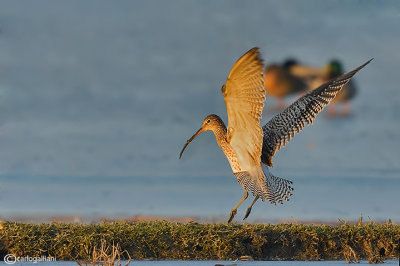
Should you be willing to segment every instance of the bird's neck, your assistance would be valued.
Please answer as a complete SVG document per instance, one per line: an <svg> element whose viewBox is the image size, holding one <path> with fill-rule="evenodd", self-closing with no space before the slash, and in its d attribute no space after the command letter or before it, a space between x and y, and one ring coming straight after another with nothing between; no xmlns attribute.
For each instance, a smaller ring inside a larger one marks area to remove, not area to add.
<svg viewBox="0 0 400 266"><path fill-rule="evenodd" d="M213 129L218 145L220 146L227 158L232 169L234 173L242 171L237 155L231 146L227 139L227 129L221 119L221 123L217 124L219 125Z"/></svg>
<svg viewBox="0 0 400 266"><path fill-rule="evenodd" d="M226 142L227 144L227 138L226 140L227 133L227 129L225 125L221 120L219 124L218 122L218 126L216 126L213 130L213 132L216 138L218 145L222 147Z"/></svg>

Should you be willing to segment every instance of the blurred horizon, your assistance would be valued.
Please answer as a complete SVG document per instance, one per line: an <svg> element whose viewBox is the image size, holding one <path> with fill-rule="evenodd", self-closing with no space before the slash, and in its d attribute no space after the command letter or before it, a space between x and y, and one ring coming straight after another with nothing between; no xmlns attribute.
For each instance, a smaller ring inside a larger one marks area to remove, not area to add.
<svg viewBox="0 0 400 266"><path fill-rule="evenodd" d="M323 112L274 157L273 174L295 181L295 196L291 201L270 211L270 204L259 203L252 213L253 217L291 217L293 213L297 218L330 217L357 218L362 214L400 220L400 210L395 197L400 178L400 92L398 83L400 8L399 1L298 1L169 1L121 2L95 1L3 1L0 15L0 216L16 213L80 213L103 214L186 215L199 214L228 215L231 207L240 199L242 191L212 133L203 133L187 149L181 160L177 158L185 141L199 128L204 117L212 113L218 114L227 124L226 108L220 90L233 63L245 52L256 45L260 48L265 65L289 58L320 68L334 57L342 61L346 71L374 58L372 62L353 78L359 91L351 104L351 117L329 118ZM267 109L275 104L275 99L268 97L264 110L262 126L273 116Z"/></svg>

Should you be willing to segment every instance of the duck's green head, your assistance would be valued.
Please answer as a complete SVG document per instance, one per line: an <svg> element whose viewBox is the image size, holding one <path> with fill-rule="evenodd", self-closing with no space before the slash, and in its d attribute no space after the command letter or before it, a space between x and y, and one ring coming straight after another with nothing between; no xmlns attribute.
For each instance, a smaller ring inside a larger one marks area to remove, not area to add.
<svg viewBox="0 0 400 266"><path fill-rule="evenodd" d="M327 68L327 72L328 72L330 77L332 77L332 78L340 75L343 74L343 70L342 63L338 60L334 59L329 62L326 68Z"/></svg>

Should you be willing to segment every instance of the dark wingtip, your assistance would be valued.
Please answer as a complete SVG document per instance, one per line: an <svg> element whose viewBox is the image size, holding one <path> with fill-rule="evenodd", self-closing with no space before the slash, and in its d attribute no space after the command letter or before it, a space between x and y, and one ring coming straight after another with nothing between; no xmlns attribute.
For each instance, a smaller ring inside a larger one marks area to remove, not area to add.
<svg viewBox="0 0 400 266"><path fill-rule="evenodd" d="M368 64L373 60L375 59L373 58L371 58L371 59L364 63L360 68L362 68Z"/></svg>
<svg viewBox="0 0 400 266"><path fill-rule="evenodd" d="M363 64L357 67L342 75L336 78L334 81L339 81L347 79L351 79L356 73L370 63L374 58L372 58Z"/></svg>
<svg viewBox="0 0 400 266"><path fill-rule="evenodd" d="M354 69L355 70L357 71L363 68L367 65L373 60L375 59L373 58L372 58L360 66Z"/></svg>
<svg viewBox="0 0 400 266"><path fill-rule="evenodd" d="M356 67L357 71L363 68L371 62L374 58L372 58L366 62L357 68Z"/></svg>

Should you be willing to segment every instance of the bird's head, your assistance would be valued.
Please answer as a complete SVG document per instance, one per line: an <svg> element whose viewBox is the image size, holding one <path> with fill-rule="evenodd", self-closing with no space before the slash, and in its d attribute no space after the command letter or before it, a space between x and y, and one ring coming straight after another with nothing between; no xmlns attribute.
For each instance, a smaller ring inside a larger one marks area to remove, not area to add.
<svg viewBox="0 0 400 266"><path fill-rule="evenodd" d="M343 74L343 69L342 64L339 60L335 59L333 60L332 60L326 65L325 70L330 78L334 78L338 76Z"/></svg>
<svg viewBox="0 0 400 266"><path fill-rule="evenodd" d="M222 124L224 124L223 123L220 117L216 116L218 115L210 114L212 115L209 115L204 119L201 127L185 144L182 150L181 150L179 158L181 158L182 155L185 149L191 141L195 139L198 135L205 131L217 129L216 128Z"/></svg>
<svg viewBox="0 0 400 266"><path fill-rule="evenodd" d="M223 123L220 117L214 114L210 114L212 115L208 115L203 121L201 129L202 129L202 132L209 130L211 130L215 129Z"/></svg>

